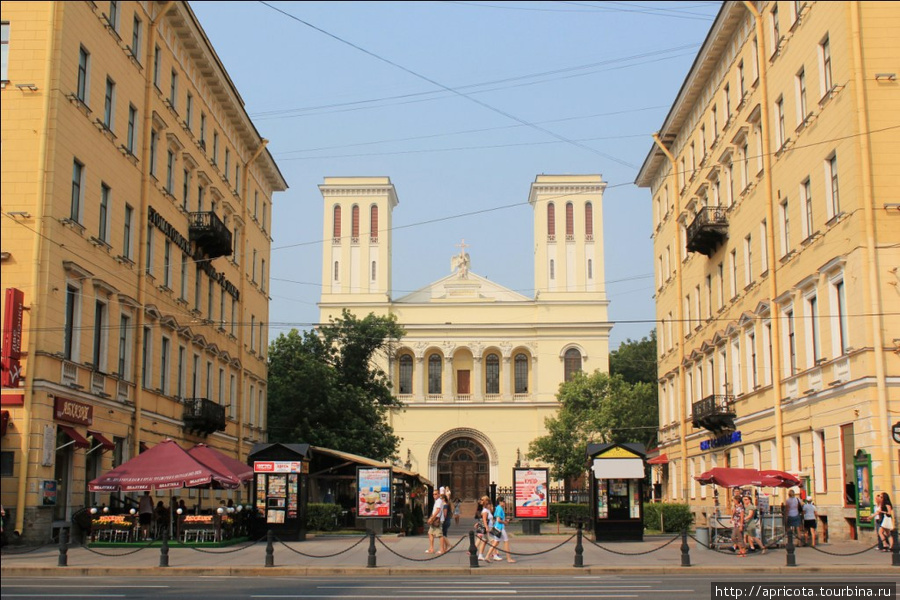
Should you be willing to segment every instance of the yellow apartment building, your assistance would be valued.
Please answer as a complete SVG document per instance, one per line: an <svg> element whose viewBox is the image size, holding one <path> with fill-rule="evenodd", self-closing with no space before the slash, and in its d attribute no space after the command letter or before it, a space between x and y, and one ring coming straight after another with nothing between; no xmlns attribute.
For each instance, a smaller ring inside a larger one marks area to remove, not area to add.
<svg viewBox="0 0 900 600"><path fill-rule="evenodd" d="M602 195L606 184L599 175L539 175L532 185L529 197L534 216L534 297L527 297L476 274L478 254L471 258L463 241L455 254L449 252L450 274L407 295L393 299L391 284L392 213L399 203L396 190L388 177L329 177L319 186L324 200L323 259L320 319L322 323L346 309L359 316L394 314L407 333L381 366L391 377L395 393L406 405L390 414L390 424L402 439L399 459L440 486L450 485L454 496L468 502L482 496L490 483L512 486L512 467L525 465L529 442L545 433L544 418L556 413L558 386L576 371L608 371L609 320L604 274L602 224Z"/></svg>
<svg viewBox="0 0 900 600"><path fill-rule="evenodd" d="M660 450L664 464L655 474L667 499L691 503L701 525L711 517L716 504L712 487L699 485L693 477L715 466L786 470L801 477L833 539L848 539L872 529L871 504L875 491L897 492L900 435L891 436L900 416L900 204L897 193L900 169L900 63L900 8L896 2L725 2L721 8L656 138L635 183L652 191L659 356ZM777 490L763 490L775 505L784 500Z"/></svg>
<svg viewBox="0 0 900 600"><path fill-rule="evenodd" d="M253 442L265 440L268 286L273 194L287 185L246 112L242 99L187 2L3 2L2 7L2 203L3 369L2 503L11 517L9 526L31 541L46 540L81 508L112 500L87 491L86 482L167 437L186 447L202 442L243 460Z"/></svg>

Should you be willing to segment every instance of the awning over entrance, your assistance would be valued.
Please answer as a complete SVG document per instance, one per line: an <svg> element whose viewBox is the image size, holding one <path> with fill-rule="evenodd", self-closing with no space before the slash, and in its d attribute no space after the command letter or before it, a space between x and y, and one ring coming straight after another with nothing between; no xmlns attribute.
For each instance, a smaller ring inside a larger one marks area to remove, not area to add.
<svg viewBox="0 0 900 600"><path fill-rule="evenodd" d="M59 430L63 432L68 438L74 442L74 447L77 448L86 449L91 447L91 443L75 429L69 426L58 424Z"/></svg>
<svg viewBox="0 0 900 600"><path fill-rule="evenodd" d="M88 430L88 435L99 445L91 449L100 448L100 452L104 452L110 450L115 450L115 443L112 442L107 438L100 433L96 431Z"/></svg>
<svg viewBox="0 0 900 600"><path fill-rule="evenodd" d="M597 479L643 479L644 475L643 460L639 458L622 458L620 459L594 459L592 469L593 473Z"/></svg>
<svg viewBox="0 0 900 600"><path fill-rule="evenodd" d="M646 464L653 465L661 465L668 464L669 460L668 459L667 454L662 454L658 456L648 460Z"/></svg>

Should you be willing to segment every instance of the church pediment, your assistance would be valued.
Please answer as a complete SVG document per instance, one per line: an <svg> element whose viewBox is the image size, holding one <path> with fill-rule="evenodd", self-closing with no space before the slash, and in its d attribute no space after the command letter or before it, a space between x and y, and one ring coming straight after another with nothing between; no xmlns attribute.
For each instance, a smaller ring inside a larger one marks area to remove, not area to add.
<svg viewBox="0 0 900 600"><path fill-rule="evenodd" d="M530 301L531 299L468 271L465 277L455 273L398 299L394 302L408 304L470 302L517 302Z"/></svg>

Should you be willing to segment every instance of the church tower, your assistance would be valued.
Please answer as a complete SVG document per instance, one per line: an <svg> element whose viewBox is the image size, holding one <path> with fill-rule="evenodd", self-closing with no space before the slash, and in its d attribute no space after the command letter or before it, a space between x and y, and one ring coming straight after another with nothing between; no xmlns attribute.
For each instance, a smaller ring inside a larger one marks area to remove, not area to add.
<svg viewBox="0 0 900 600"><path fill-rule="evenodd" d="M391 283L391 244L392 210L398 203L395 188L388 177L327 177L319 187L324 201L324 214L322 282L321 306L327 312L327 305L371 302L382 303L390 301Z"/></svg>
<svg viewBox="0 0 900 600"><path fill-rule="evenodd" d="M534 211L535 259L534 263L535 297L545 301L606 300L602 228L602 197L606 184L600 175L539 175L532 184L529 199Z"/></svg>

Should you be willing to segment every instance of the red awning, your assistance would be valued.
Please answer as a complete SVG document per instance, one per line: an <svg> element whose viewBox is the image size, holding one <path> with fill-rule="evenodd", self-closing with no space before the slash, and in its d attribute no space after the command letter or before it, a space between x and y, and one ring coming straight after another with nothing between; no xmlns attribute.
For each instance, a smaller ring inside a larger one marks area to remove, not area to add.
<svg viewBox="0 0 900 600"><path fill-rule="evenodd" d="M104 475L89 482L89 491L96 492L133 491L188 488L195 487L213 487L225 489L237 489L241 483L234 477L211 468L199 462L172 440L165 440L112 470Z"/></svg>
<svg viewBox="0 0 900 600"><path fill-rule="evenodd" d="M702 484L712 484L730 488L747 486L766 487L783 487L788 488L800 485L799 479L794 476L782 471L759 471L755 469L725 468L714 468L694 478Z"/></svg>
<svg viewBox="0 0 900 600"><path fill-rule="evenodd" d="M88 435L93 438L94 441L98 443L101 448L101 452L115 449L115 444L109 440L99 432L88 430Z"/></svg>
<svg viewBox="0 0 900 600"><path fill-rule="evenodd" d="M58 428L74 442L74 447L85 449L91 447L91 443L75 429L69 426L59 424Z"/></svg>
<svg viewBox="0 0 900 600"><path fill-rule="evenodd" d="M662 454L658 456L651 459L647 460L647 464L654 465L662 465L670 463L666 454Z"/></svg>
<svg viewBox="0 0 900 600"><path fill-rule="evenodd" d="M229 474L242 483L244 483L252 480L254 475L253 468L205 444L199 444L188 451L191 456L203 464L219 472Z"/></svg>

